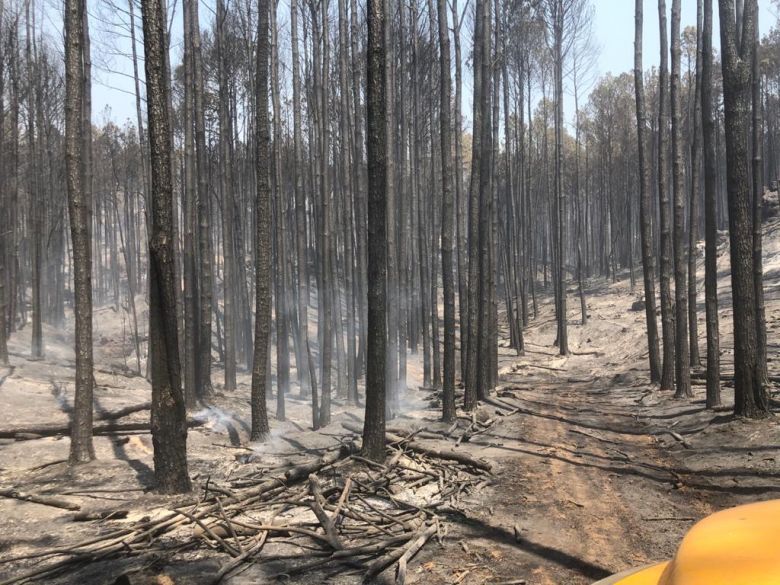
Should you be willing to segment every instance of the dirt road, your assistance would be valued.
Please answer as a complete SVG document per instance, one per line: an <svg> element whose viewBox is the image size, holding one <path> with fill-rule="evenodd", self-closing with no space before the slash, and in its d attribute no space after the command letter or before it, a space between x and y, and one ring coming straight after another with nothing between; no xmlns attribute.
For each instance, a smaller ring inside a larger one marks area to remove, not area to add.
<svg viewBox="0 0 780 585"><path fill-rule="evenodd" d="M776 423L733 421L728 413L732 389L723 388L727 406L715 413L704 410L703 386L697 386L693 402L679 402L651 387L646 379L641 328L629 322L643 319L643 313L629 313L633 296L613 286L611 290L592 291L589 302L589 323L571 326L573 356L561 358L553 346L554 323L546 308L528 331L526 356L517 357L502 349L502 386L496 399L518 411L487 434L475 438L466 449L498 461L502 467L493 486L470 500L466 509L453 515L452 530L443 550L427 549L418 567L418 582L475 584L525 582L529 585L587 584L624 569L672 557L681 536L699 519L720 508L748 501L780 497L780 476L776 455L780 436Z"/></svg>

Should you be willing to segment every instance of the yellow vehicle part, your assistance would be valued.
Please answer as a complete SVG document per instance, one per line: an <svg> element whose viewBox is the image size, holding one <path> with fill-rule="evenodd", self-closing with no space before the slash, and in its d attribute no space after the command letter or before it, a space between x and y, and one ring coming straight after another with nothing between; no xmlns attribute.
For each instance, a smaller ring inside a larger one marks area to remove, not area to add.
<svg viewBox="0 0 780 585"><path fill-rule="evenodd" d="M598 585L780 585L780 499L741 506L716 513L697 523L686 535L672 561L636 571L622 574L600 582Z"/></svg>
<svg viewBox="0 0 780 585"><path fill-rule="evenodd" d="M664 562L647 567L625 571L601 581L594 585L659 585L661 576L669 563Z"/></svg>

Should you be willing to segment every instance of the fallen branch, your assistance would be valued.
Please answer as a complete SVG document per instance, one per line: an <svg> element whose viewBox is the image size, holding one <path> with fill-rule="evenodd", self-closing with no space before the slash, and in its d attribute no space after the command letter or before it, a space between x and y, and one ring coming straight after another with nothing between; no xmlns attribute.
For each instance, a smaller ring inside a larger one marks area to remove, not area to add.
<svg viewBox="0 0 780 585"><path fill-rule="evenodd" d="M229 562L222 566L212 582L212 585L218 585L226 576L232 572L247 559L261 551L268 537L268 531L264 531L255 545L246 550L240 555Z"/></svg>
<svg viewBox="0 0 780 585"><path fill-rule="evenodd" d="M405 548L405 551L399 560L396 581L396 585L405 585L406 580L407 564L419 551L426 543L438 530L438 524L434 523L427 528L421 535Z"/></svg>
<svg viewBox="0 0 780 585"><path fill-rule="evenodd" d="M544 369L545 370L559 372L565 372L569 370L563 368L559 368L550 366L546 366L539 364L523 363L525 364L517 364L514 368L515 373L520 370L530 368Z"/></svg>
<svg viewBox="0 0 780 585"><path fill-rule="evenodd" d="M719 379L724 382L734 382L735 378L734 374L726 373L720 373ZM705 371L703 372L691 372L691 378L697 380L707 380L707 372ZM767 378L769 382L780 383L780 375L769 375Z"/></svg>
<svg viewBox="0 0 780 585"><path fill-rule="evenodd" d="M656 436L660 436L666 434L668 434L677 441L682 444L685 449L691 449L691 445L683 436L676 432L669 430L662 430L652 434Z"/></svg>
<svg viewBox="0 0 780 585"><path fill-rule="evenodd" d="M444 451L425 446L413 440L408 440L405 438L386 431L385 439L387 443L404 443L405 448L417 453L422 454L441 459L453 461L488 472L492 471L492 464L488 462L476 459L462 452L448 451ZM342 426L352 432L362 432L361 426L347 421L342 423Z"/></svg>
<svg viewBox="0 0 780 585"><path fill-rule="evenodd" d="M70 434L70 425L54 424L31 426L25 426L6 429L0 429L0 438L22 440L32 440L38 438ZM93 425L93 435L108 434L113 434L138 431L151 431L150 422L120 423L112 423ZM191 428L203 425L207 421L194 419L188 419L187 426Z"/></svg>
<svg viewBox="0 0 780 585"><path fill-rule="evenodd" d="M339 538L333 519L327 514L323 508L324 500L318 478L313 473L309 477L309 489L312 499L310 506L315 515L322 526L329 544L335 550L342 550L344 547Z"/></svg>
<svg viewBox="0 0 780 585"><path fill-rule="evenodd" d="M105 411L96 415L96 420L116 420L137 412L147 411L151 409L151 402L146 402L141 404L128 406L114 411Z"/></svg>
<svg viewBox="0 0 780 585"><path fill-rule="evenodd" d="M0 490L0 497L4 497L48 506L73 511L79 511L82 507L75 503L55 497L22 492L14 488L4 488Z"/></svg>
<svg viewBox="0 0 780 585"><path fill-rule="evenodd" d="M82 522L100 520L107 520L109 519L114 520L126 518L129 513L129 510L104 510L100 511L84 511L80 512L74 516L73 521L78 522Z"/></svg>

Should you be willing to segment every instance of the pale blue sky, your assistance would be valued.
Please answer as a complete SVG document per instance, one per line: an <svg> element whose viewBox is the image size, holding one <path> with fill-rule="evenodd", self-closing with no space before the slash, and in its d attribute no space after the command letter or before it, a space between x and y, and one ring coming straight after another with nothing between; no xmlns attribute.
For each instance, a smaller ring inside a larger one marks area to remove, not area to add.
<svg viewBox="0 0 780 585"><path fill-rule="evenodd" d="M609 72L618 73L633 69L634 15L634 0L593 0L595 11L594 33L600 52L598 67L601 74ZM658 64L660 51L658 33L658 0L644 0L644 61L645 67ZM760 27L762 34L768 31L777 19L769 0L759 0L760 18ZM696 25L696 0L682 0L682 28ZM716 48L720 47L717 8L718 0L713 0L714 8L714 23L715 27L713 43ZM672 2L667 0L667 10Z"/></svg>
<svg viewBox="0 0 780 585"><path fill-rule="evenodd" d="M128 120L135 121L135 104L133 94L132 71L129 59L121 55L112 55L112 43L118 53L129 53L130 42L115 32L107 35L108 41L99 41L93 44L95 71L93 109L95 122L101 123L107 118L121 124ZM594 40L599 52L592 77L594 81L608 72L615 74L631 70L633 66L634 19L634 0L593 0L595 10L594 23ZM659 55L657 0L644 0L645 12L644 60L646 69L658 63ZM768 0L759 0L760 10L760 27L763 35L778 19ZM682 26L696 25L696 0L682 0ZM176 0L177 17L174 26L172 60L174 64L180 59L180 35L176 32L181 26L180 12L182 0ZM90 14L109 16L101 10L102 0L90 0ZM210 2L201 1L201 21L211 18ZM715 1L715 47L720 46L717 26L717 1ZM566 117L570 118L573 108L573 100L567 100L566 109ZM464 94L464 113L468 114L470 96ZM92 27L101 28L100 20L94 19ZM470 92L470 82L466 80L464 92ZM589 94L589 88L584 88L583 95Z"/></svg>

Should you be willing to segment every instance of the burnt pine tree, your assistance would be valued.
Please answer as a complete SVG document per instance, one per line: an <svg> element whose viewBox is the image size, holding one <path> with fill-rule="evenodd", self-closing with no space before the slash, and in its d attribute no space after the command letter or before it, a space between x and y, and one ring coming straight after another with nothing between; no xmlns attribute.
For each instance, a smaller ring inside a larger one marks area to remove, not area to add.
<svg viewBox="0 0 780 585"><path fill-rule="evenodd" d="M367 305L368 309L366 363L366 402L363 435L363 454L373 461L383 461L385 450L385 387L386 365L386 288L387 266L386 218L387 144L385 117L385 71L387 66L385 54L385 0L367 0L367 22L368 36L366 49L367 67L366 94L367 161L368 167L368 212L372 219L368 225L367 250L368 290Z"/></svg>
<svg viewBox="0 0 780 585"><path fill-rule="evenodd" d="M690 374L690 359L688 337L688 326L687 257L685 247L685 209L686 193L683 173L684 168L682 144L681 65L681 48L680 23L681 0L672 0L671 39L672 72L671 77L672 144L673 184L673 219L675 298L675 358L676 398L692 397Z"/></svg>
<svg viewBox="0 0 780 585"><path fill-rule="evenodd" d="M767 360L767 337L763 279L763 262L762 219L764 184L763 145L763 111L762 88L759 50L760 42L759 38L758 15L756 15L755 34L756 49L754 50L751 64L752 74L751 96L752 102L752 144L753 244L753 263L756 309L757 349L757 373L760 385L765 386L769 383Z"/></svg>
<svg viewBox="0 0 780 585"><path fill-rule="evenodd" d="M673 269L672 256L672 232L668 186L668 130L669 120L667 95L669 83L668 60L669 49L665 0L658 0L660 39L660 56L658 100L659 104L658 127L658 184L661 258L660 267L660 293L663 343L663 353L661 383L661 390L670 390L674 387L675 359L675 332L673 326L673 311L671 293L671 277Z"/></svg>
<svg viewBox="0 0 780 585"><path fill-rule="evenodd" d="M563 0L552 0L553 7L552 24L554 41L553 52L555 87L554 91L555 99L555 197L557 213L556 223L557 241L557 276L554 280L557 287L557 338L560 355L569 355L568 341L566 285L566 273L567 231L566 227L567 217L567 200L563 185L563 176L564 172L563 161L563 101L564 31L566 17L565 10L571 7L565 4Z"/></svg>
<svg viewBox="0 0 780 585"><path fill-rule="evenodd" d="M191 4L190 0L183 2L183 56L184 84L182 113L184 129L184 158L182 203L183 211L183 267L184 325L184 388L187 407L194 408L200 395L197 389L199 384L199 358L200 322L196 241L195 236L197 201L195 177L196 172L194 132L193 60L192 56L191 11Z"/></svg>
<svg viewBox="0 0 780 585"><path fill-rule="evenodd" d="M271 330L271 167L269 111L269 51L270 39L269 14L270 1L262 0L259 5L257 44L256 91L256 146L255 161L256 169L255 238L256 261L255 272L255 336L251 392L251 416L252 420L251 441L263 441L270 431L266 405L268 356Z"/></svg>
<svg viewBox="0 0 780 585"><path fill-rule="evenodd" d="M699 237L699 225L701 190L701 105L702 59L703 0L697 0L697 12L695 78L693 82L694 101L689 115L694 116L690 125L692 134L691 143L690 166L691 170L690 189L690 206L689 215L691 219L688 232L689 236L688 253L688 316L690 356L690 367L699 367L701 362L699 350L697 286L697 245Z"/></svg>
<svg viewBox="0 0 780 585"><path fill-rule="evenodd" d="M299 371L300 391L302 397L308 397L311 392L310 375L308 369L308 322L309 278L306 261L306 193L304 189L303 180L302 123L299 53L298 28L298 0L290 0L290 18L292 58L293 118L293 132L294 154L293 165L295 176L294 182L295 220L295 248L297 260L297 274L298 280L297 293L298 329L296 333L299 338L301 361L295 365Z"/></svg>
<svg viewBox="0 0 780 585"><path fill-rule="evenodd" d="M236 389L236 339L235 334L236 322L234 297L238 283L235 276L233 202L233 191L231 149L230 141L232 132L229 113L228 62L226 39L226 29L227 11L223 0L218 0L215 26L218 67L218 114L220 133L220 189L222 197L223 253L223 285L225 358L224 371L225 380L224 391L232 391Z"/></svg>
<svg viewBox="0 0 780 585"><path fill-rule="evenodd" d="M646 152L647 140L647 116L643 64L643 0L635 0L635 32L634 73L636 104L640 201L640 228L644 283L647 340L651 382L659 383L661 370L656 313L655 276L655 259L651 221L652 213L650 179Z"/></svg>
<svg viewBox="0 0 780 585"><path fill-rule="evenodd" d="M0 38L0 209L0 220L7 223L10 217L6 195L6 159L4 155L5 139L5 106L4 102L5 80L5 42ZM1 230L0 235L0 366L8 364L7 333L6 314L7 310L6 289L6 268L8 232L12 230ZM0 36L3 32L4 0L0 0ZM11 225L10 222L3 225Z"/></svg>
<svg viewBox="0 0 780 585"><path fill-rule="evenodd" d="M210 222L210 192L208 184L208 164L205 131L205 109L203 61L201 47L201 38L198 11L199 3L194 0L190 2L190 33L192 37L192 57L194 112L194 134L196 159L198 240L200 265L199 270L200 314L199 319L198 371L199 379L196 387L199 400L208 397L212 391L211 375L212 315L213 291L212 259L213 255Z"/></svg>
<svg viewBox="0 0 780 585"><path fill-rule="evenodd" d="M480 237L480 176L482 164L484 128L483 119L485 115L483 101L490 101L484 99L485 88L490 82L483 82L484 69L481 64L484 57L484 0L478 0L475 10L473 65L474 76L472 164L468 194L468 265L467 310L466 331L462 332L461 351L466 352L465 371L463 377L465 386L464 399L464 409L471 410L476 406L478 395L478 364L479 350L478 333L479 329L480 255L479 243Z"/></svg>
<svg viewBox="0 0 780 585"><path fill-rule="evenodd" d="M321 382L321 397L318 423L320 427L329 425L331 416L332 372L332 360L334 340L334 329L332 321L334 300L337 296L333 287L334 280L332 266L334 255L334 244L332 235L333 213L331 200L329 159L330 151L329 99L330 51L329 14L329 0L320 0L319 11L321 17L322 59L321 65L320 102L321 111L319 115L321 152L319 157L320 173L321 243L320 263L322 288L318 291L319 325L322 329L321 362L322 371Z"/></svg>
<svg viewBox="0 0 780 585"><path fill-rule="evenodd" d="M66 137L65 152L68 204L73 254L76 370L75 379L75 395L69 459L71 464L87 462L95 458L92 436L93 396L92 299L90 221L90 201L85 196L83 187L84 173L82 150L84 142L83 134L91 130L83 126L84 90L84 30L83 23L87 16L83 0L67 0L65 11L65 72L66 78L65 129Z"/></svg>
<svg viewBox="0 0 780 585"><path fill-rule="evenodd" d="M727 157L727 181L732 290L734 319L735 377L735 415L751 418L760 418L769 414L768 396L759 372L757 338L757 317L755 292L750 174L751 170L750 157L752 62L756 44L757 0L747 0L741 21L735 18L734 0L719 0L726 147Z"/></svg>
<svg viewBox="0 0 780 585"><path fill-rule="evenodd" d="M721 405L720 386L720 352L717 284L717 166L715 117L713 99L713 0L704 0L704 7L702 41L702 85L701 89L702 111L705 220L705 304L707 345L706 404L709 409Z"/></svg>
<svg viewBox="0 0 780 585"><path fill-rule="evenodd" d="M442 417L445 422L451 422L455 417L455 302L453 254L454 206L452 183L452 113L449 31L447 20L446 0L437 0L440 59L440 132L442 167L442 196L441 257L444 304L444 335Z"/></svg>
<svg viewBox="0 0 780 585"><path fill-rule="evenodd" d="M144 38L149 138L151 161L151 230L149 242L150 353L152 386L151 429L154 451L154 467L158 490L163 493L182 493L192 489L188 473L186 448L187 434L185 403L181 386L176 305L176 287L173 228L173 195L171 157L172 150L168 103L168 85L165 78L166 26L161 0L141 0Z"/></svg>

